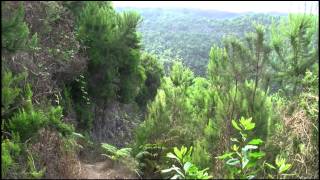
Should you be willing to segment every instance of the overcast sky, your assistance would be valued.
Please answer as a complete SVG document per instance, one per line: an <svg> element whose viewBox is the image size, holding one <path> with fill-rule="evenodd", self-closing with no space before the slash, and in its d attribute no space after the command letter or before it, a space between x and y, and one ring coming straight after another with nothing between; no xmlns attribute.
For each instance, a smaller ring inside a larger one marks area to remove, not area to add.
<svg viewBox="0 0 320 180"><path fill-rule="evenodd" d="M154 7L164 8L169 7L194 8L203 9L210 9L223 11L234 12L258 12L262 13L269 12L279 12L283 13L296 12L304 12L306 3L306 9L308 13L311 11L318 14L319 5L317 1L113 1L113 5L116 7L139 7L143 8Z"/></svg>

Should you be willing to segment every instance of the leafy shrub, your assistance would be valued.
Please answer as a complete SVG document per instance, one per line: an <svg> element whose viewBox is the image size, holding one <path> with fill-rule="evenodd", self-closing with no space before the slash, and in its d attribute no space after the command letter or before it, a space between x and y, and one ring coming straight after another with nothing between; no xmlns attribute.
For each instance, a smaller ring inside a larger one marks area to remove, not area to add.
<svg viewBox="0 0 320 180"><path fill-rule="evenodd" d="M135 99L137 103L141 106L145 106L146 105L148 101L153 100L157 92L157 90L160 85L161 81L160 81L164 73L163 71L163 67L156 58L155 56L150 54L144 53L141 57L141 63L144 69L146 77L146 79L139 93Z"/></svg>
<svg viewBox="0 0 320 180"><path fill-rule="evenodd" d="M291 174L285 174L292 166L291 164L287 164L286 161L286 159L281 157L280 155L277 155L275 162L276 165L275 166L269 163L266 162L265 161L263 165L272 171L273 171L272 173L268 173L268 178L275 179L281 179ZM275 174L277 175L274 175Z"/></svg>
<svg viewBox="0 0 320 180"><path fill-rule="evenodd" d="M138 162L137 174L141 177L150 177L154 176L159 169L159 163L162 157L162 155L166 149L163 145L159 144L145 144L140 146L138 152L134 152L138 150L134 149L133 150L133 154L136 154L135 158Z"/></svg>
<svg viewBox="0 0 320 180"><path fill-rule="evenodd" d="M265 153L259 150L257 147L263 143L262 139L256 138L249 140L249 134L255 127L255 123L252 123L252 118L246 119L242 117L237 124L236 120L232 120L232 125L238 132L241 136L241 139L233 138L231 139L234 143L231 149L232 151L217 157L217 158L222 160L226 160L226 164L230 174L229 178L246 178L250 179L255 178L257 173L259 170L258 164L258 160L265 156Z"/></svg>
<svg viewBox="0 0 320 180"><path fill-rule="evenodd" d="M182 146L180 151L179 149L175 147L174 150L174 154L170 152L167 155L168 158L174 159L179 163L178 167L173 164L171 168L163 170L160 172L165 173L174 172L174 175L170 178L173 179L178 179L176 178L183 179L208 179L213 177L209 176L207 172L208 168L201 170L199 170L197 166L191 163L192 146L189 150L186 147Z"/></svg>

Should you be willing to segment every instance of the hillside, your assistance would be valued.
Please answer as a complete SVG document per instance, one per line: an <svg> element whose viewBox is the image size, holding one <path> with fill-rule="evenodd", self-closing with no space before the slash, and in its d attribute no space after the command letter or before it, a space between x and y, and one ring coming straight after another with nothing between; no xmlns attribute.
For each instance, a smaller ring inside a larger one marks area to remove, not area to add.
<svg viewBox="0 0 320 180"><path fill-rule="evenodd" d="M141 33L143 48L148 52L153 53L159 56L167 63L173 59L177 59L181 58L185 65L193 70L198 75L204 76L206 72L206 67L208 63L210 49L213 44L222 45L223 37L232 35L240 37L244 37L246 33L253 30L253 22L265 24L267 26L271 24L273 18L275 23L278 21L279 17L287 15L278 13L270 14L244 13L233 13L220 11L189 9L181 9L173 8L169 9L153 8L116 8L120 12L125 10L138 12L142 17L142 21L137 30Z"/></svg>
<svg viewBox="0 0 320 180"><path fill-rule="evenodd" d="M2 1L1 6L2 39L1 56L1 133L1 178L6 179L175 179L319 179L319 16L310 14L291 14L283 16L268 14L238 14L226 12L183 9L115 9L110 1Z"/></svg>

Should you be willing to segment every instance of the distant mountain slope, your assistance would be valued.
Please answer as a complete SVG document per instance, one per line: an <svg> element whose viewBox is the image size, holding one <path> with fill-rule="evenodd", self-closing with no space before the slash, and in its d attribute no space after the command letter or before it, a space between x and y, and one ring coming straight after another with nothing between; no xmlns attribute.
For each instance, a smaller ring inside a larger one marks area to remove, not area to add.
<svg viewBox="0 0 320 180"><path fill-rule="evenodd" d="M252 31L252 22L258 22L266 25L270 25L273 17L277 21L279 17L286 14L267 14L245 13L235 13L211 10L187 9L172 8L168 9L160 8L116 8L117 11L129 10L133 10L141 14L143 20L139 27L142 37L142 44L146 51L155 53L163 58L167 65L169 63L174 59L178 57L198 75L205 75L208 60L208 56L210 49L213 44L221 45L222 36L233 35L243 37L246 33Z"/></svg>

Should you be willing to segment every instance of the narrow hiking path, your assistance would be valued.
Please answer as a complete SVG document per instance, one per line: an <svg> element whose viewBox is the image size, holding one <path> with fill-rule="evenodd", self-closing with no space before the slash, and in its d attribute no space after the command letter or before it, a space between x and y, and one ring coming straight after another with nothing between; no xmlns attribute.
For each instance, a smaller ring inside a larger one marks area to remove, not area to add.
<svg viewBox="0 0 320 180"><path fill-rule="evenodd" d="M91 146L90 148L86 149L80 153L79 160L79 170L78 177L76 178L87 179L137 179L139 178L135 172L133 172L127 164L124 164L120 162L114 161L101 155L103 153L99 147L101 146L97 145L95 146Z"/></svg>
<svg viewBox="0 0 320 180"><path fill-rule="evenodd" d="M138 177L124 165L119 164L115 164L110 160L107 160L98 162L90 163L89 163L81 161L81 163L80 178L87 179L137 179Z"/></svg>

